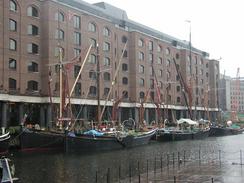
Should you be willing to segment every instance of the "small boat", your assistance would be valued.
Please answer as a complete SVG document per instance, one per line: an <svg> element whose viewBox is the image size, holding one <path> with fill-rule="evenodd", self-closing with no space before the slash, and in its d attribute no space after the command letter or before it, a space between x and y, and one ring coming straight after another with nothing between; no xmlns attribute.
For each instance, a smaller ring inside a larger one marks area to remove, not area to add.
<svg viewBox="0 0 244 183"><path fill-rule="evenodd" d="M174 141L185 140L202 139L208 137L210 129L208 128L198 128L196 127L200 124L197 122L193 121L189 119L183 119L183 118L177 121L178 127L164 128L162 128L157 131L156 138L159 141Z"/></svg>
<svg viewBox="0 0 244 183"><path fill-rule="evenodd" d="M8 131L7 133L0 135L0 154L4 154L8 152L10 137L10 135Z"/></svg>
<svg viewBox="0 0 244 183"><path fill-rule="evenodd" d="M210 128L210 132L209 136L224 136L233 135L237 135L243 133L243 129L237 128L226 127L218 126L211 126Z"/></svg>
<svg viewBox="0 0 244 183"><path fill-rule="evenodd" d="M20 147L22 151L30 151L49 150L63 150L64 146L64 132L48 131L33 129L23 128L20 135Z"/></svg>

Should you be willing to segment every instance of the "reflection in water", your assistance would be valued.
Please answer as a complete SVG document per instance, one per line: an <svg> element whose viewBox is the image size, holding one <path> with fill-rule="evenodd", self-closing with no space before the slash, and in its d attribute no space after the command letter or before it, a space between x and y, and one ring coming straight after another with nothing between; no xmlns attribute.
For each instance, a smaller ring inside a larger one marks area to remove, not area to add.
<svg viewBox="0 0 244 183"><path fill-rule="evenodd" d="M13 153L13 157L11 159L14 161L16 170L16 175L23 183L41 183L45 182L60 183L69 182L73 183L84 182L95 182L96 174L98 182L106 182L107 171L109 167L111 176L118 178L119 174L118 169L121 168L121 172L125 172L120 176L123 177L130 175L128 171L130 165L133 172L139 160L141 166L145 167L146 161L149 160L149 168L153 169L152 163L156 157L162 157L165 161L167 154L175 153L175 158L178 151L182 155L183 151L187 151L190 157L194 159L199 156L199 148L202 156L206 157L215 155L217 158L219 150L223 153L222 157L231 160L240 158L240 150L242 147L244 152L244 139L243 141L244 134L241 135L212 138L208 138L204 140L170 142L158 143L160 142L153 142L149 145L134 148L109 152L104 152L92 154L74 154L52 153L45 152L41 153L23 153L17 152Z"/></svg>

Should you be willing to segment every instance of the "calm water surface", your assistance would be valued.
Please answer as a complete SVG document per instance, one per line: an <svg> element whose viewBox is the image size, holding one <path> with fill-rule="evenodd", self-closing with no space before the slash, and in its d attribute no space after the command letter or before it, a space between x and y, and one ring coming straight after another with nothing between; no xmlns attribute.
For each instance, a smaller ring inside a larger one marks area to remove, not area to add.
<svg viewBox="0 0 244 183"><path fill-rule="evenodd" d="M157 161L162 157L166 161L167 152L171 156L174 152L176 157L179 151L182 156L184 150L189 158L196 159L200 156L204 159L213 158L218 159L219 152L221 152L222 161L240 161L240 150L244 150L244 134L235 136L217 137L218 138L213 137L202 140L189 141L167 142L168 143L153 142L145 146L135 148L109 152L105 152L90 154L69 154L53 152L30 153L16 152L12 152L10 158L14 161L16 172L16 177L20 178L20 182L27 183L75 183L77 182L88 183L96 182L96 175L97 177L97 182L106 182L106 176L109 167L110 175L112 177L118 177L118 171L120 166L121 173L121 177L125 177L128 176L129 165L133 171L140 161L140 166L144 167L148 159L149 165L153 170L152 165L156 157ZM113 178L111 182L115 182ZM243 157L243 164L244 162L244 155Z"/></svg>

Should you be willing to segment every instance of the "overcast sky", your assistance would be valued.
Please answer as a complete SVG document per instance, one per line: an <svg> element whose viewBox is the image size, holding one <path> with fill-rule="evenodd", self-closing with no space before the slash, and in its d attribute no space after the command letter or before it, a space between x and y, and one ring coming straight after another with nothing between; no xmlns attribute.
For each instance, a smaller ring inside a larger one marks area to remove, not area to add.
<svg viewBox="0 0 244 183"><path fill-rule="evenodd" d="M190 25L185 20L191 20L192 45L195 47L209 53L211 59L220 59L220 72L224 73L228 76L236 77L237 67L240 67L240 72L241 76L244 76L244 58L242 54L244 53L244 28L244 23L243 19L244 15L243 4L243 0L83 0L89 3L94 3L103 1L126 11L129 19L150 27L162 32L183 40L189 40Z"/></svg>

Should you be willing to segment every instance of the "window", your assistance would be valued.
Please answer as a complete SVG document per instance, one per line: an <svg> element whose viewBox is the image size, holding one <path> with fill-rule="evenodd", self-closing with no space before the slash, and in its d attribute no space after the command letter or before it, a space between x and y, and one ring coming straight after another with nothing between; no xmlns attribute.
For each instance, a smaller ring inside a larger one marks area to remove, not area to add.
<svg viewBox="0 0 244 183"><path fill-rule="evenodd" d="M77 32L74 32L74 44L79 45L81 45L81 34Z"/></svg>
<svg viewBox="0 0 244 183"><path fill-rule="evenodd" d="M33 43L29 43L27 46L27 52L30 53L34 54L38 54L38 45L37 45Z"/></svg>
<svg viewBox="0 0 244 183"><path fill-rule="evenodd" d="M89 78L94 79L94 81L97 77L97 75L95 71L93 70L92 69L89 73Z"/></svg>
<svg viewBox="0 0 244 183"><path fill-rule="evenodd" d="M34 6L29 6L27 9L27 16L38 17L39 15L38 16L38 12L37 8L33 7Z"/></svg>
<svg viewBox="0 0 244 183"><path fill-rule="evenodd" d="M143 47L144 46L144 42L143 39L139 39L138 41L138 45L139 47Z"/></svg>
<svg viewBox="0 0 244 183"><path fill-rule="evenodd" d="M80 55L81 51L80 49L76 48L74 48L74 57L76 57Z"/></svg>
<svg viewBox="0 0 244 183"><path fill-rule="evenodd" d="M32 91L37 91L38 89L38 82L31 80L32 81L28 81L27 86L27 90Z"/></svg>
<svg viewBox="0 0 244 183"><path fill-rule="evenodd" d="M12 39L8 40L10 41L9 44L9 49L15 51L17 50L17 44L16 40Z"/></svg>
<svg viewBox="0 0 244 183"><path fill-rule="evenodd" d="M172 62L168 59L166 63L166 66L169 67L170 67L170 62Z"/></svg>
<svg viewBox="0 0 244 183"><path fill-rule="evenodd" d="M60 47L55 47L55 51L54 49L55 53L54 54L56 58L57 56L58 58L59 54L64 55L64 48Z"/></svg>
<svg viewBox="0 0 244 183"><path fill-rule="evenodd" d="M9 90L16 90L16 80L12 78L9 78Z"/></svg>
<svg viewBox="0 0 244 183"><path fill-rule="evenodd" d="M55 35L55 39L62 40L64 40L64 31L60 29L56 29Z"/></svg>
<svg viewBox="0 0 244 183"><path fill-rule="evenodd" d="M92 32L96 32L96 25L93 23L89 23L88 26L88 30Z"/></svg>
<svg viewBox="0 0 244 183"><path fill-rule="evenodd" d="M208 68L208 62L206 65L206 68Z"/></svg>
<svg viewBox="0 0 244 183"><path fill-rule="evenodd" d="M149 67L149 70L150 76L154 76L154 71L153 67Z"/></svg>
<svg viewBox="0 0 244 183"><path fill-rule="evenodd" d="M144 66L143 65L139 65L139 73L144 73Z"/></svg>
<svg viewBox="0 0 244 183"><path fill-rule="evenodd" d="M10 1L10 7L9 7L11 11L17 11L17 5L15 1L11 0Z"/></svg>
<svg viewBox="0 0 244 183"><path fill-rule="evenodd" d="M139 95L140 99L144 99L145 95L145 93L144 92L140 92Z"/></svg>
<svg viewBox="0 0 244 183"><path fill-rule="evenodd" d="M127 77L123 77L122 79L122 83L125 85L129 84L128 83L128 78Z"/></svg>
<svg viewBox="0 0 244 183"><path fill-rule="evenodd" d="M103 74L103 76L105 81L110 81L110 73L106 72Z"/></svg>
<svg viewBox="0 0 244 183"><path fill-rule="evenodd" d="M17 31L17 22L15 20L11 19L9 19L9 30L12 31Z"/></svg>
<svg viewBox="0 0 244 183"><path fill-rule="evenodd" d="M88 62L92 64L96 64L96 55L92 54L89 56L89 61Z"/></svg>
<svg viewBox="0 0 244 183"><path fill-rule="evenodd" d="M64 14L60 12L56 12L55 15L55 20L60 22L64 22Z"/></svg>
<svg viewBox="0 0 244 183"><path fill-rule="evenodd" d="M151 99L154 101L154 100L155 96L154 98L155 95L153 91L151 91L150 94Z"/></svg>
<svg viewBox="0 0 244 183"><path fill-rule="evenodd" d="M128 98L128 91L123 91L122 94L123 98L126 99Z"/></svg>
<svg viewBox="0 0 244 183"><path fill-rule="evenodd" d="M110 58L106 57L104 57L104 66L109 66L110 64Z"/></svg>
<svg viewBox="0 0 244 183"><path fill-rule="evenodd" d="M128 65L124 63L122 65L122 71L128 71Z"/></svg>
<svg viewBox="0 0 244 183"><path fill-rule="evenodd" d="M176 53L176 59L180 59L178 58L180 57L178 53Z"/></svg>
<svg viewBox="0 0 244 183"><path fill-rule="evenodd" d="M163 82L159 81L158 87L159 86L162 90L163 88Z"/></svg>
<svg viewBox="0 0 244 183"><path fill-rule="evenodd" d="M27 27L28 30L27 31L28 35L32 35L35 36L39 34L39 30L37 26L33 25L28 25L28 29Z"/></svg>
<svg viewBox="0 0 244 183"><path fill-rule="evenodd" d="M163 70L160 69L158 72L160 78L161 77L163 76Z"/></svg>
<svg viewBox="0 0 244 183"><path fill-rule="evenodd" d="M127 58L128 57L128 53L126 49L125 51L124 49L123 58Z"/></svg>
<svg viewBox="0 0 244 183"><path fill-rule="evenodd" d="M30 62L29 64L28 62L28 71L31 72L38 72L38 64L34 62Z"/></svg>
<svg viewBox="0 0 244 183"><path fill-rule="evenodd" d="M153 89L154 89L154 79L150 79L150 88Z"/></svg>
<svg viewBox="0 0 244 183"><path fill-rule="evenodd" d="M9 69L14 70L16 70L16 60L12 58L10 58L9 61Z"/></svg>
<svg viewBox="0 0 244 183"><path fill-rule="evenodd" d="M128 37L124 36L122 38L122 43L126 43L127 42L127 38Z"/></svg>
<svg viewBox="0 0 244 183"><path fill-rule="evenodd" d="M97 90L98 89L94 86L90 86L89 90L89 94L92 96L96 96Z"/></svg>
<svg viewBox="0 0 244 183"><path fill-rule="evenodd" d="M90 43L94 49L95 48L96 48L97 45L96 40L97 39L90 38Z"/></svg>
<svg viewBox="0 0 244 183"><path fill-rule="evenodd" d="M81 83L77 82L75 86L74 92L75 94L75 96L81 96Z"/></svg>
<svg viewBox="0 0 244 183"><path fill-rule="evenodd" d="M148 46L149 50L152 51L153 49L153 42L151 41L149 41Z"/></svg>
<svg viewBox="0 0 244 183"><path fill-rule="evenodd" d="M149 54L149 63L151 63L152 65L153 61L153 54Z"/></svg>
<svg viewBox="0 0 244 183"><path fill-rule="evenodd" d="M157 60L158 64L163 64L163 61L161 57L158 57L158 62Z"/></svg>
<svg viewBox="0 0 244 183"><path fill-rule="evenodd" d="M107 96L109 94L110 88L104 88L104 96Z"/></svg>
<svg viewBox="0 0 244 183"><path fill-rule="evenodd" d="M106 26L103 30L103 35L109 37L110 35L110 31Z"/></svg>
<svg viewBox="0 0 244 183"><path fill-rule="evenodd" d="M170 49L168 48L167 47L165 51L166 55L169 55L170 53Z"/></svg>
<svg viewBox="0 0 244 183"><path fill-rule="evenodd" d="M103 45L103 51L110 51L110 43L106 42L104 42Z"/></svg>
<svg viewBox="0 0 244 183"><path fill-rule="evenodd" d="M144 53L143 52L139 52L139 56L138 54L139 60L143 61L141 60L144 60Z"/></svg>
<svg viewBox="0 0 244 183"><path fill-rule="evenodd" d="M180 103L181 100L180 97L177 97L177 103Z"/></svg>
<svg viewBox="0 0 244 183"><path fill-rule="evenodd" d="M143 87L145 83L144 79L142 78L140 78L139 83L140 86Z"/></svg>
<svg viewBox="0 0 244 183"><path fill-rule="evenodd" d="M159 52L163 51L162 50L162 46L160 45L158 45L157 50Z"/></svg>
<svg viewBox="0 0 244 183"><path fill-rule="evenodd" d="M74 28L80 29L81 21L80 22L80 17L75 15L73 17L73 24Z"/></svg>
<svg viewBox="0 0 244 183"><path fill-rule="evenodd" d="M79 73L81 68L81 66L75 65L74 68L74 78L78 78L77 77Z"/></svg>
<svg viewBox="0 0 244 183"><path fill-rule="evenodd" d="M180 86L177 86L176 90L177 88L177 92L180 92Z"/></svg>

